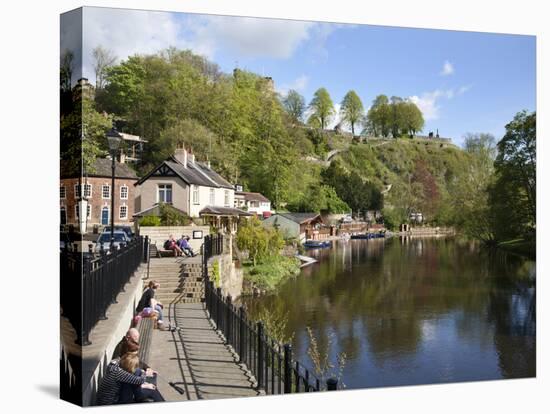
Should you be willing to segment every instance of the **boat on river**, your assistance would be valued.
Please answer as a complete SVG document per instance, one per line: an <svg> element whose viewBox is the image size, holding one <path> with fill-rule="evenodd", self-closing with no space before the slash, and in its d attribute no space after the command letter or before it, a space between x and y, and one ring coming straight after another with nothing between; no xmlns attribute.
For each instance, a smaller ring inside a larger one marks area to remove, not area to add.
<svg viewBox="0 0 550 414"><path fill-rule="evenodd" d="M330 241L310 240L306 240L303 245L307 248L324 248L332 246Z"/></svg>
<svg viewBox="0 0 550 414"><path fill-rule="evenodd" d="M366 233L362 234L357 234L351 235L351 239L366 239L383 238L385 237L385 233Z"/></svg>

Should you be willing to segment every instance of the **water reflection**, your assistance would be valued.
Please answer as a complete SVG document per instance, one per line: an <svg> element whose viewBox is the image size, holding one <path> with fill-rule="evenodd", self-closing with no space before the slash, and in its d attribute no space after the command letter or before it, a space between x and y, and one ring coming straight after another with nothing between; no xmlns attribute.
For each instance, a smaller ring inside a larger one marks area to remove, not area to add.
<svg viewBox="0 0 550 414"><path fill-rule="evenodd" d="M535 376L535 263L518 257L482 250L477 244L450 239L352 240L335 243L333 248L310 251L310 255L318 259L319 263L304 269L298 278L286 282L274 296L245 299L252 314L263 306L280 313L289 312L288 333L295 333L293 345L298 358L307 362L307 344L306 326L310 326L321 340L320 347L326 347L328 334L334 334L335 346L334 353L344 351L349 356L344 376L348 388Z"/></svg>

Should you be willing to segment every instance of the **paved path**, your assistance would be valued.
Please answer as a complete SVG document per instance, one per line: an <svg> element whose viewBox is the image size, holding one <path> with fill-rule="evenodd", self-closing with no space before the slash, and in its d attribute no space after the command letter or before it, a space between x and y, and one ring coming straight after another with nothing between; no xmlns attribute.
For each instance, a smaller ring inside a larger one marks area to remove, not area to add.
<svg viewBox="0 0 550 414"><path fill-rule="evenodd" d="M207 316L202 303L182 303L172 305L169 314L164 317L166 321L177 325L178 329L174 332L154 330L149 365L159 373L158 388L167 401L174 401L254 396L263 394L254 389L254 385L245 367L238 364L236 357L224 343L219 335L213 328ZM184 391L184 395L180 394L167 382L173 382Z"/></svg>

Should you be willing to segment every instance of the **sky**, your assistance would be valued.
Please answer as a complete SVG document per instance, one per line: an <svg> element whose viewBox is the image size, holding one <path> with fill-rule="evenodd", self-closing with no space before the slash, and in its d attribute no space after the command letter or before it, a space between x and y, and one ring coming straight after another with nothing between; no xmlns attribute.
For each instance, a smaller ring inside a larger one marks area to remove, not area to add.
<svg viewBox="0 0 550 414"><path fill-rule="evenodd" d="M82 47L82 74L93 82L95 78L92 62L92 51L98 44L113 51L120 61L131 55L153 53L171 46L194 51L217 63L224 72L230 73L237 67L272 77L276 88L282 94L293 88L303 95L308 104L317 88L326 87L337 108L347 91L355 89L367 110L376 95L399 96L415 102L423 113L426 122L423 133L439 131L440 136L451 138L460 146L466 133L492 133L498 140L503 136L506 124L521 110L535 111L536 104L536 38L532 36L404 28L381 26L334 24L330 23L188 14L85 7L83 12ZM77 25L75 13L62 16L61 50L75 48L79 37L69 35L62 29Z"/></svg>

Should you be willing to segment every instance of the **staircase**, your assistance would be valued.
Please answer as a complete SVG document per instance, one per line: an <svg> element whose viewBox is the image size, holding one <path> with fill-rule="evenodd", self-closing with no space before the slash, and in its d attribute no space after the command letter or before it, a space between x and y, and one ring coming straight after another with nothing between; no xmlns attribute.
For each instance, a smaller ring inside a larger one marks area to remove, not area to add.
<svg viewBox="0 0 550 414"><path fill-rule="evenodd" d="M144 288L151 280L155 280L160 283L160 287L156 291L155 298L166 306L177 303L196 303L204 301L204 282L202 274L202 256L197 256L193 258L172 257L164 258L150 258L150 263L149 278L144 280Z"/></svg>

